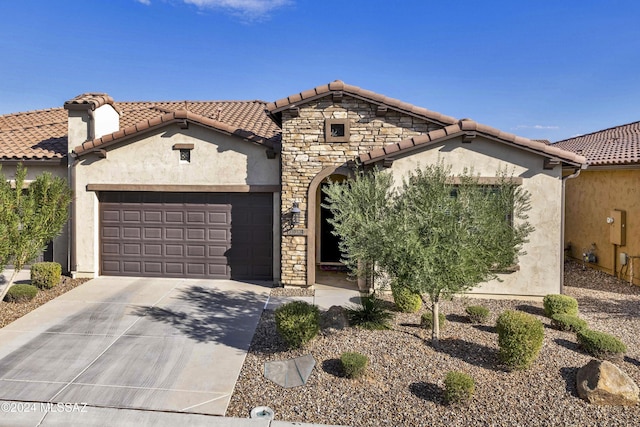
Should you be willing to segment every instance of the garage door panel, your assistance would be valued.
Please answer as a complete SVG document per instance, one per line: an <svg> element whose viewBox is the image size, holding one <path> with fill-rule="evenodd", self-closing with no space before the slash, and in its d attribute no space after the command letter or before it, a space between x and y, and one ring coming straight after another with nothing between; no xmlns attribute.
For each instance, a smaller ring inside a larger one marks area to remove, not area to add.
<svg viewBox="0 0 640 427"><path fill-rule="evenodd" d="M130 244L123 244L122 246L124 255L140 255L142 251L141 250L141 245L139 244L134 244L128 243Z"/></svg>
<svg viewBox="0 0 640 427"><path fill-rule="evenodd" d="M162 238L162 228L153 228L145 227L144 232L144 238L147 239L153 239L153 240Z"/></svg>
<svg viewBox="0 0 640 427"><path fill-rule="evenodd" d="M187 255L187 257L191 258L195 257L200 258L205 258L206 249L204 245L187 245L186 249Z"/></svg>
<svg viewBox="0 0 640 427"><path fill-rule="evenodd" d="M162 269L163 263L161 262L155 262L145 261L144 264L144 274L156 274L160 275L162 273Z"/></svg>
<svg viewBox="0 0 640 427"><path fill-rule="evenodd" d="M165 239L170 240L176 240L183 241L184 239L184 230L181 228L166 228L165 231Z"/></svg>
<svg viewBox="0 0 640 427"><path fill-rule="evenodd" d="M120 211L116 210L105 210L103 213L103 218L102 218L105 223L110 222L119 222L120 220Z"/></svg>
<svg viewBox="0 0 640 427"><path fill-rule="evenodd" d="M173 256L174 257L183 257L184 255L184 246L180 244L180 245L167 244L166 246L165 244L165 255L169 257Z"/></svg>
<svg viewBox="0 0 640 427"><path fill-rule="evenodd" d="M272 279L273 267L273 196L269 193L230 194L226 193L124 193L100 193L101 247L101 273L107 275L134 275L164 277L180 277L254 279Z"/></svg>
<svg viewBox="0 0 640 427"><path fill-rule="evenodd" d="M142 234L141 233L141 228L135 227L123 227L122 230L122 235L124 239L140 239Z"/></svg>
<svg viewBox="0 0 640 427"><path fill-rule="evenodd" d="M165 272L169 275L184 275L185 271L184 266L184 264L180 262L166 262L165 265Z"/></svg>
<svg viewBox="0 0 640 427"><path fill-rule="evenodd" d="M162 223L162 212L158 210L159 211L145 211L144 214L144 222L148 224L151 223Z"/></svg>
<svg viewBox="0 0 640 427"><path fill-rule="evenodd" d="M188 228L187 231L187 241L197 240L201 240L204 241L205 239L206 233L204 228L201 229L197 228Z"/></svg>
<svg viewBox="0 0 640 427"><path fill-rule="evenodd" d="M140 261L126 261L122 262L122 269L125 274L138 274L142 273L142 262Z"/></svg>
<svg viewBox="0 0 640 427"><path fill-rule="evenodd" d="M164 247L160 244L145 244L144 246L144 250L143 255L146 256L162 256L162 247Z"/></svg>
<svg viewBox="0 0 640 427"><path fill-rule="evenodd" d="M168 211L166 212L165 213L165 222L168 223L172 223L183 224L184 222L184 212L178 211Z"/></svg>
<svg viewBox="0 0 640 427"><path fill-rule="evenodd" d="M191 212L187 212L187 223L190 224L205 224L206 212L202 211L198 212L189 211Z"/></svg>
<svg viewBox="0 0 640 427"><path fill-rule="evenodd" d="M120 229L117 227L104 226L102 229L102 237L113 238L119 238L120 234Z"/></svg>
<svg viewBox="0 0 640 427"><path fill-rule="evenodd" d="M225 229L209 229L208 232L208 240L212 242L228 242L229 238L229 230Z"/></svg>

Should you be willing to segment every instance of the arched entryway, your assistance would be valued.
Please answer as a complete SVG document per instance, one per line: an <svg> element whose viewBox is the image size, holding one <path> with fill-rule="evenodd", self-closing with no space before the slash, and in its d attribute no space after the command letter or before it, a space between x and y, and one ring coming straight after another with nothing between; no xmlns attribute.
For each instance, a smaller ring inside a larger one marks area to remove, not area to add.
<svg viewBox="0 0 640 427"><path fill-rule="evenodd" d="M331 214L328 209L322 207L325 198L322 188L332 181L343 181L352 175L352 171L345 166L327 168L320 172L311 182L308 192L308 232L307 259L307 284L311 286L319 284L357 289L359 284L354 280L348 279L346 272L340 260L341 255L338 246L338 237L331 235L332 227L327 221Z"/></svg>

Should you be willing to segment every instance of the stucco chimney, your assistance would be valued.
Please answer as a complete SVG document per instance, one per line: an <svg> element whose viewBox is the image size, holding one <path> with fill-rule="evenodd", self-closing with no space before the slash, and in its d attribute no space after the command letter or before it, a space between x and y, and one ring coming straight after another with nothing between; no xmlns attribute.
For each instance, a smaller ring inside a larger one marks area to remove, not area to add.
<svg viewBox="0 0 640 427"><path fill-rule="evenodd" d="M92 140L119 130L119 113L114 106L114 100L108 95L104 93L85 93L65 102L64 107L68 112L68 152L70 153L76 147L87 141Z"/></svg>

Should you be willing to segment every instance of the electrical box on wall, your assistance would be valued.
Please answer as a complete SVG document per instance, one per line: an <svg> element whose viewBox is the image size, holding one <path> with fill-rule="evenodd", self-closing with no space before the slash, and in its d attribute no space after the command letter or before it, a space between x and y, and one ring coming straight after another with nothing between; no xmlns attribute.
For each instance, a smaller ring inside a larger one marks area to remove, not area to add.
<svg viewBox="0 0 640 427"><path fill-rule="evenodd" d="M626 212L622 210L612 210L609 217L607 222L609 223L610 229L610 243L620 246L624 246L626 243Z"/></svg>

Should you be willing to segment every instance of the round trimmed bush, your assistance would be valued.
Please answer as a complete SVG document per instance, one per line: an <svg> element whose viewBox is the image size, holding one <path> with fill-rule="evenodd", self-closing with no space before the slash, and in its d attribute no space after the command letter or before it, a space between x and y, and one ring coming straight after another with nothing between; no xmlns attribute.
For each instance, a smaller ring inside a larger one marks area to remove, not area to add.
<svg viewBox="0 0 640 427"><path fill-rule="evenodd" d="M458 403L467 403L472 397L475 390L475 383L473 378L467 374L457 371L449 371L446 376L445 381L445 399L449 404Z"/></svg>
<svg viewBox="0 0 640 427"><path fill-rule="evenodd" d="M275 316L276 328L278 333L291 348L300 348L316 336L320 328L320 316L318 307L307 303L303 301L293 301L278 307L275 311Z"/></svg>
<svg viewBox="0 0 640 427"><path fill-rule="evenodd" d="M422 306L422 300L420 295L415 293L404 287L398 285L391 288L394 301L399 310L404 313L414 313L418 311Z"/></svg>
<svg viewBox="0 0 640 427"><path fill-rule="evenodd" d="M577 316L578 314L578 303L576 299L567 295L555 294L549 294L544 297L543 302L544 309L546 316L550 318L556 314L567 314Z"/></svg>
<svg viewBox="0 0 640 427"><path fill-rule="evenodd" d="M488 320L490 313L489 309L483 306L468 306L465 310L471 322L474 323L483 324Z"/></svg>
<svg viewBox="0 0 640 427"><path fill-rule="evenodd" d="M362 354L355 352L343 352L340 358L341 363L346 376L349 378L356 378L362 376L365 372L369 361L368 357Z"/></svg>
<svg viewBox="0 0 640 427"><path fill-rule="evenodd" d="M518 311L507 310L500 315L497 320L496 327L498 335L499 355L500 360L510 369L525 369L529 367L537 357L543 343L544 333L544 328L543 323L532 315Z"/></svg>
<svg viewBox="0 0 640 427"><path fill-rule="evenodd" d="M586 352L599 359L605 359L618 360L626 353L627 349L626 345L616 337L607 333L586 329L584 329L577 332L577 339L579 344Z"/></svg>
<svg viewBox="0 0 640 427"><path fill-rule="evenodd" d="M17 303L30 301L36 296L38 292L38 288L32 285L26 284L17 284L10 287L7 292L5 296L4 300L8 302L13 302Z"/></svg>
<svg viewBox="0 0 640 427"><path fill-rule="evenodd" d="M61 264L54 262L41 262L31 265L30 272L31 284L41 289L49 289L55 287L60 282L61 276Z"/></svg>
<svg viewBox="0 0 640 427"><path fill-rule="evenodd" d="M587 322L577 316L565 314L556 314L551 317L553 326L562 331L568 331L577 332L584 329L588 328Z"/></svg>
<svg viewBox="0 0 640 427"><path fill-rule="evenodd" d="M427 329L432 329L433 327L433 313L432 311L428 311L424 313L423 313L421 317L421 326L422 326ZM446 318L444 314L443 313L439 313L439 329L443 329L446 323Z"/></svg>

